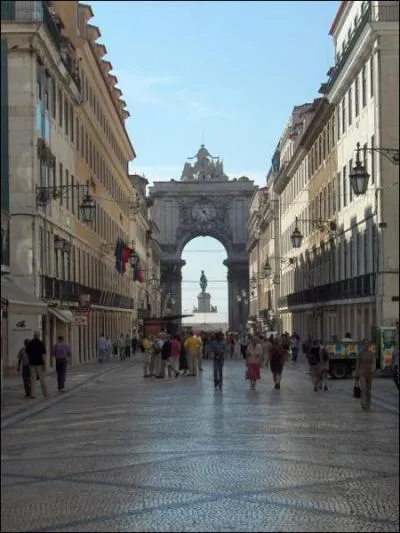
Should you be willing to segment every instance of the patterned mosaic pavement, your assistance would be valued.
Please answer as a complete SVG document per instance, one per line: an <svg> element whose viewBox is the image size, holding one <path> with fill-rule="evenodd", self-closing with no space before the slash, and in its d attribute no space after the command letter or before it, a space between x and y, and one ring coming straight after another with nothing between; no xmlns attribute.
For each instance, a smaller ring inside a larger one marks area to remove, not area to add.
<svg viewBox="0 0 400 533"><path fill-rule="evenodd" d="M106 373L82 381L68 393L43 400L28 401L17 411L8 413L2 423L1 452L2 456L1 531L127 531L183 531L229 532L239 531L399 531L399 459L398 392L391 380L376 380L372 412L361 411L359 400L352 399L352 380L330 382L330 391L323 393L314 393L304 364L288 363L280 391L273 390L271 375L265 370L257 391L250 391L241 361L227 361L225 368L224 391L213 391L211 362L205 362L202 376L160 380L142 379L140 361L125 361L100 369Z"/></svg>

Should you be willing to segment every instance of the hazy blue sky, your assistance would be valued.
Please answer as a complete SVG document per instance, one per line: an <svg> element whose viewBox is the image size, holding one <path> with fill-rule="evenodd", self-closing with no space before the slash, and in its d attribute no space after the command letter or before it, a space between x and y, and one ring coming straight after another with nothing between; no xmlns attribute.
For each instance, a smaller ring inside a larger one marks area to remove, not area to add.
<svg viewBox="0 0 400 533"><path fill-rule="evenodd" d="M333 46L328 31L339 5L339 1L199 2L104 1L90 3L96 16L89 22L99 26L102 36L99 41L104 43L131 116L126 127L138 154L131 170L145 175L151 181L179 179L186 158L195 155L202 140L212 154L223 157L226 172L231 178L245 175L263 186L272 155L294 105L299 105L318 97L318 89L333 61ZM221 264L226 255L222 245L210 238L199 238L189 242L182 256L187 262L184 272L184 308L193 308L200 287L187 281L200 279L200 269L205 269L208 279L226 279L226 268ZM208 288L221 312L226 310L227 285L211 282ZM195 250L210 250L204 253L194 253Z"/></svg>

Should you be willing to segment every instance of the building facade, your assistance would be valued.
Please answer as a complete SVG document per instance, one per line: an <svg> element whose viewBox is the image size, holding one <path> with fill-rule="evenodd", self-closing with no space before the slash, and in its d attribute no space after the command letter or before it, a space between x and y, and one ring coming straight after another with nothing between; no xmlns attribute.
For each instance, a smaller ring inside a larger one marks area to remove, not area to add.
<svg viewBox="0 0 400 533"><path fill-rule="evenodd" d="M141 280L135 280L134 297L135 301L134 318L135 325L134 329L138 332L142 330L144 319L152 317L159 317L161 313L160 274L161 250L159 242L159 230L155 222L151 220L150 213L150 208L152 201L146 194L146 190L148 183L146 178L136 174L132 174L130 179L136 192L136 204L131 222L131 234L138 257L139 265L142 276Z"/></svg>
<svg viewBox="0 0 400 533"><path fill-rule="evenodd" d="M397 2L342 2L330 31L335 45L335 65L328 72L329 80L319 88L324 96L307 105L296 108L281 138L273 160L274 191L279 197L280 296L278 304L282 330L330 340L334 334L340 338L348 331L357 339L371 336L373 326L392 326L398 315L398 283L399 263L398 240L393 229L399 227L398 198L398 162L399 132L398 82L399 32L399 7ZM358 156L369 173L369 186L365 195L355 195L349 180ZM292 236L297 229L302 238L297 248L293 248Z"/></svg>
<svg viewBox="0 0 400 533"><path fill-rule="evenodd" d="M338 221L339 279L346 282L347 296L339 306L338 326L342 331L349 330L356 337L371 335L371 325L390 326L398 316L399 274L399 246L396 230L399 226L398 191L398 168L379 149L396 149L398 158L399 140L399 79L398 72L399 50L399 3L394 1L372 2L351 1L341 3L330 31L334 43L335 65L330 69L328 82L322 86L321 90L336 109L336 126L337 180L340 191L337 197ZM370 176L367 194L355 197L348 176L355 162L357 142L361 148L361 158Z"/></svg>
<svg viewBox="0 0 400 533"><path fill-rule="evenodd" d="M9 69L8 88L9 92L10 230L10 274L26 292L46 302L47 310L38 313L35 329L42 329L43 338L49 347L60 333L72 344L73 362L85 362L94 359L97 353L97 339L102 332L109 335L132 332L133 280L129 271L124 274L117 272L114 252L117 238L129 243L131 206L135 191L128 177L128 163L136 156L124 126L128 114L109 61L102 59L106 53L105 46L96 42L100 35L99 29L88 22L94 16L90 8L75 1L42 2L16 2L2 2L2 34L7 38ZM87 193L95 202L95 215L90 223L86 223L80 207ZM9 344L9 367L15 366L13 358L22 339L21 335Z"/></svg>

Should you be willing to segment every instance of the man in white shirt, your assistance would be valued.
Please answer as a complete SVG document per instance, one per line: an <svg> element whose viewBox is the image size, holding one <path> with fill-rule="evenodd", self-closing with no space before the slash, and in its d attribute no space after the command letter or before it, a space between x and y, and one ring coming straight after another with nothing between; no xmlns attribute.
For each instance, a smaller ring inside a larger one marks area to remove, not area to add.
<svg viewBox="0 0 400 533"><path fill-rule="evenodd" d="M106 358L108 350L108 344L107 339L104 334L105 333L102 333L99 339L98 344L98 353L99 363L103 363L105 358Z"/></svg>

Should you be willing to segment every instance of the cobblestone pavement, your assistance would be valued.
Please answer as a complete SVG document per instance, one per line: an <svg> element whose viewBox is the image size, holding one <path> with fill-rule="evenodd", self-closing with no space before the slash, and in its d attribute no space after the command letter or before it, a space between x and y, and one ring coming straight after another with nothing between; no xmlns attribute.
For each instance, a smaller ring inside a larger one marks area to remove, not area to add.
<svg viewBox="0 0 400 533"><path fill-rule="evenodd" d="M375 380L372 410L368 413L361 410L359 401L352 398L352 381L331 381L328 393L314 393L304 364L289 363L285 369L281 391L272 390L271 374L265 371L256 391L250 391L242 361L226 361L224 391L214 391L212 383L212 363L207 361L200 376L161 380L143 379L139 360L105 364L103 375L95 372L67 393L44 400L28 401L22 412L8 412L3 420L1 450L2 458L1 531L114 531L209 532L254 531L399 531L399 461L398 392L391 380Z"/></svg>

